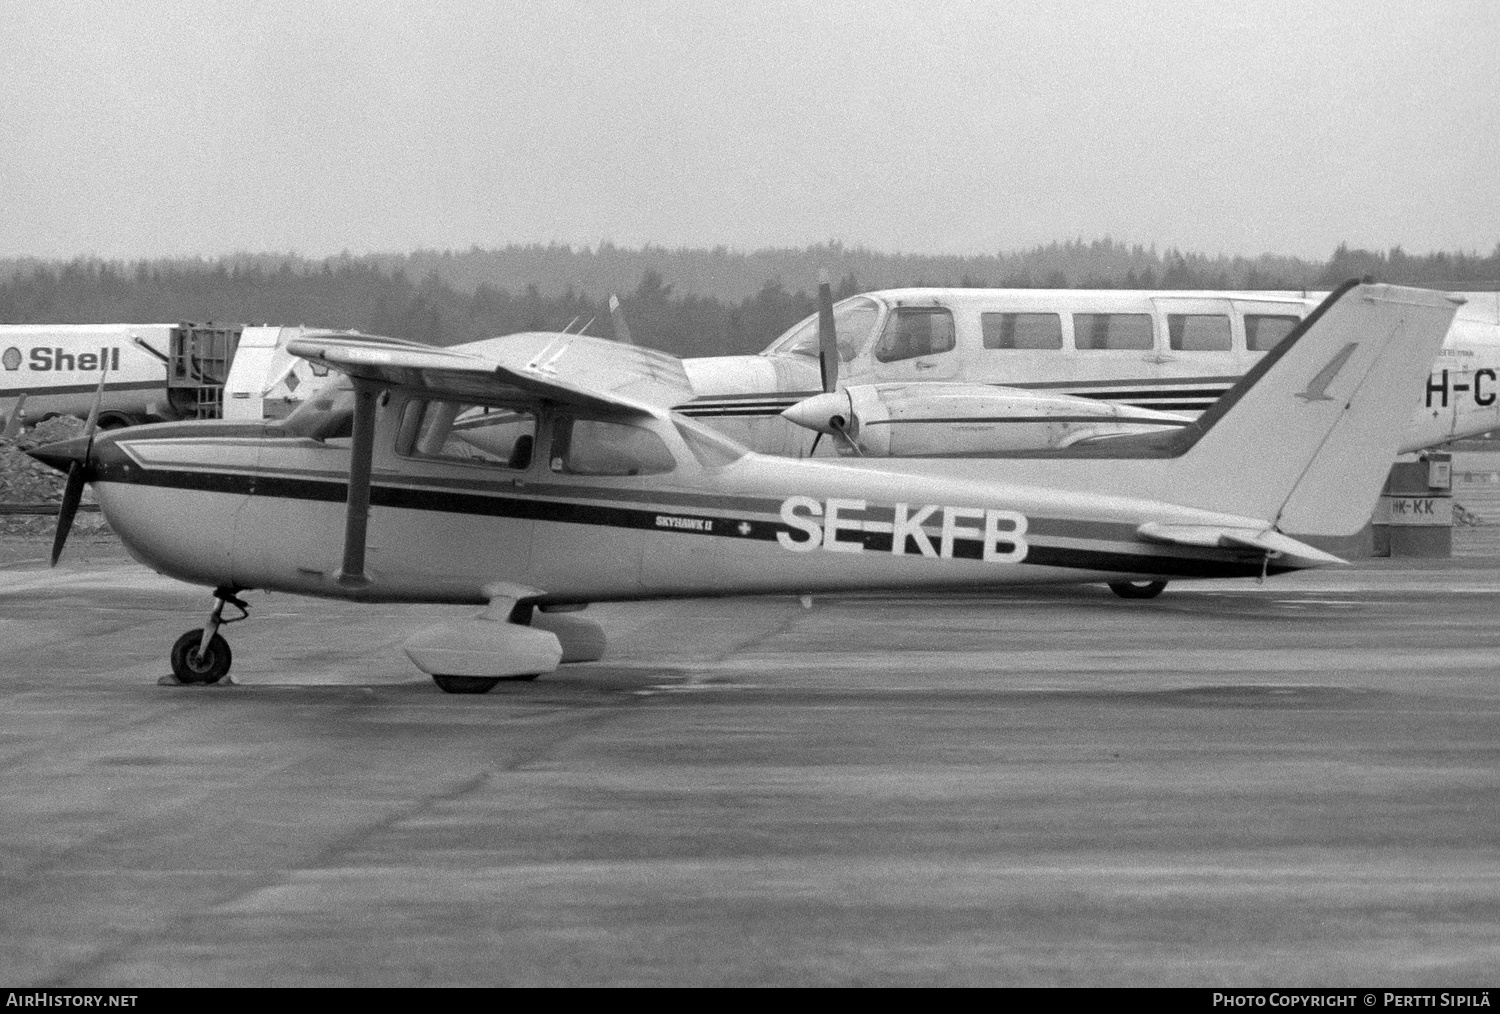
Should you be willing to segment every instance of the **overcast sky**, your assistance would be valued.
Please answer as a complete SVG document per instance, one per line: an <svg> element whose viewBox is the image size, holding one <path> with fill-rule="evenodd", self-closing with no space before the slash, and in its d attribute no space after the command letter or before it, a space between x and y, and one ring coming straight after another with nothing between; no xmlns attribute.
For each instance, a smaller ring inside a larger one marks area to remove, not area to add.
<svg viewBox="0 0 1500 1014"><path fill-rule="evenodd" d="M1284 253L1324 259L1341 240L1358 246L1491 251L1500 236L1500 4L1491 0L1225 3L1011 2L590 2L80 2L0 0L0 255L125 257L257 251L318 255L547 241L761 248L828 241L913 253L984 253L1076 237L1102 237L1208 253Z"/></svg>

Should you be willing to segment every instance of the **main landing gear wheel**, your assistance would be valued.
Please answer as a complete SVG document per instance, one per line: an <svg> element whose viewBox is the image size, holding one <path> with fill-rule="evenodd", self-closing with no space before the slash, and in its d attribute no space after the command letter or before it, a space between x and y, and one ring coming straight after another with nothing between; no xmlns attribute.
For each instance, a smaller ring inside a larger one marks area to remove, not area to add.
<svg viewBox="0 0 1500 1014"><path fill-rule="evenodd" d="M518 682L535 680L539 674L531 674L508 677L492 677L434 674L433 679L439 688L445 692L455 694L483 694L488 692L501 682Z"/></svg>
<svg viewBox="0 0 1500 1014"><path fill-rule="evenodd" d="M1167 581L1137 582L1127 582L1111 582L1108 587L1118 596L1125 599L1149 599L1157 597L1167 586Z"/></svg>
<svg viewBox="0 0 1500 1014"><path fill-rule="evenodd" d="M232 653L226 640L217 633L212 636L206 651L200 651L202 644L203 628L195 628L184 633L174 644L171 651L171 662L174 675L182 684L213 684L219 682L229 671L232 660Z"/></svg>

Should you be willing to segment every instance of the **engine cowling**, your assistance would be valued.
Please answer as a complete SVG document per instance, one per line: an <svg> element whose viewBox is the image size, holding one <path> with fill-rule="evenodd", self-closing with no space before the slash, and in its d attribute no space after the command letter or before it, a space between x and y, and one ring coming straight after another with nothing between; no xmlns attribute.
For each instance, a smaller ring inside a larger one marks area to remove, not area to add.
<svg viewBox="0 0 1500 1014"><path fill-rule="evenodd" d="M885 457L953 456L1061 449L1083 442L1152 432L1183 426L1191 420L1183 416L1079 397L978 384L930 383L857 385L807 398L781 413L789 421L832 437L840 454Z"/></svg>

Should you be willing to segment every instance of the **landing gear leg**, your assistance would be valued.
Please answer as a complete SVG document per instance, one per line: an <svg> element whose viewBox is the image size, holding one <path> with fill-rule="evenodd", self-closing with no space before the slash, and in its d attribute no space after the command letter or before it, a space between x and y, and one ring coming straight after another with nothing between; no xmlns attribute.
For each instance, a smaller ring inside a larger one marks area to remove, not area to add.
<svg viewBox="0 0 1500 1014"><path fill-rule="evenodd" d="M240 599L228 588L219 588L214 591L215 604L204 626L187 631L175 643L170 654L174 676L183 684L211 684L219 682L228 672L233 659L228 643L218 632L222 626L248 618L248 605ZM225 605L231 605L241 612L239 616L227 619L222 616Z"/></svg>

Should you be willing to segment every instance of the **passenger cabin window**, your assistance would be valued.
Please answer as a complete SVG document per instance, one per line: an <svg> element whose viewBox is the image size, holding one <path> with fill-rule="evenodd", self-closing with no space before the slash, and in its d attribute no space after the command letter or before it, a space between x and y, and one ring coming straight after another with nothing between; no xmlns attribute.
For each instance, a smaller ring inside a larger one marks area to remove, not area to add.
<svg viewBox="0 0 1500 1014"><path fill-rule="evenodd" d="M1063 347L1060 315L1053 313L992 313L981 314L983 347L987 349L1026 350L1057 350Z"/></svg>
<svg viewBox="0 0 1500 1014"><path fill-rule="evenodd" d="M1269 351L1278 345L1301 321L1301 317L1289 315L1246 314L1244 320L1246 339L1246 347L1248 351Z"/></svg>
<svg viewBox="0 0 1500 1014"><path fill-rule="evenodd" d="M955 331L952 313L948 309L940 307L896 307L891 311L874 353L879 362L888 363L951 351L955 346Z"/></svg>
<svg viewBox="0 0 1500 1014"><path fill-rule="evenodd" d="M468 405L455 402L414 399L404 405L398 429L396 450L405 456L463 462L519 470L530 467L537 422L531 413L502 407Z"/></svg>
<svg viewBox="0 0 1500 1014"><path fill-rule="evenodd" d="M1212 351L1231 351L1230 319L1223 315L1197 314L1167 314L1170 349L1177 351L1197 352Z"/></svg>
<svg viewBox="0 0 1500 1014"><path fill-rule="evenodd" d="M1113 314L1077 313L1073 315L1075 348L1081 350L1151 350L1154 346L1152 318L1149 314Z"/></svg>
<svg viewBox="0 0 1500 1014"><path fill-rule="evenodd" d="M842 303L834 309L835 330L841 361L848 362L857 357L869 343L878 315L878 305L866 299ZM815 314L802 322L782 339L772 345L768 351L783 354L802 355L816 360L820 358L819 316Z"/></svg>
<svg viewBox="0 0 1500 1014"><path fill-rule="evenodd" d="M560 419L553 432L551 471L571 474L602 476L629 476L662 474L673 470L677 463L661 438L651 430L630 424L584 419Z"/></svg>

